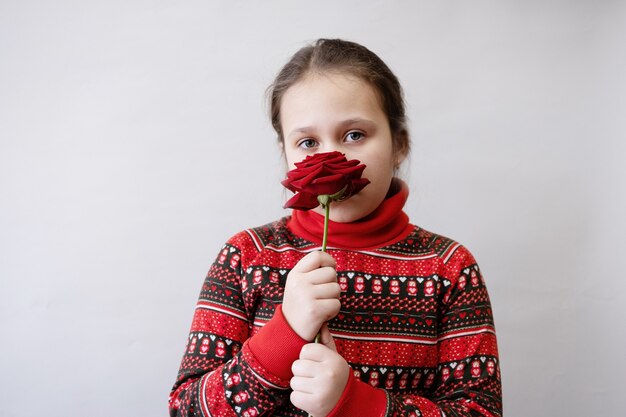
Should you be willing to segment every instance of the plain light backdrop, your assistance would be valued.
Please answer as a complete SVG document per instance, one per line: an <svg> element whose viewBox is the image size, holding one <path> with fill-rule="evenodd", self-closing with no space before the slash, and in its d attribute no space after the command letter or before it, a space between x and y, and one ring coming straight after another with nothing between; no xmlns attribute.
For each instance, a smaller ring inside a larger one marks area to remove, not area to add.
<svg viewBox="0 0 626 417"><path fill-rule="evenodd" d="M623 411L626 335L626 285L622 262L625 228L626 84L626 1L313 1L26 1L0 1L0 416L166 416L167 397L178 369L197 296L208 267L226 239L244 228L264 224L288 213L281 208L285 195L279 183L285 169L267 115L264 90L291 54L318 37L340 37L362 43L380 55L397 74L405 88L413 145L411 160L405 169L411 192L406 210L414 223L462 242L474 253L485 275L494 310L502 364L505 413L509 417L620 415Z"/></svg>

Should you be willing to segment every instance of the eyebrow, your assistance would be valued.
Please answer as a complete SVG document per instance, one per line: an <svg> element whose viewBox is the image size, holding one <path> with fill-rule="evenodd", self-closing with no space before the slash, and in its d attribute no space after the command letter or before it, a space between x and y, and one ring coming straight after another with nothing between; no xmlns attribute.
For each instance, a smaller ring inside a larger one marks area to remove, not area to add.
<svg viewBox="0 0 626 417"><path fill-rule="evenodd" d="M347 127L356 124L366 124L370 126L374 126L376 124L372 120L361 118L351 118L340 122L339 126L343 127ZM289 137L296 133L308 133L316 127L312 126L304 126L292 130L288 135Z"/></svg>
<svg viewBox="0 0 626 417"><path fill-rule="evenodd" d="M370 125L374 125L374 123L372 120L361 118L354 118L352 119L348 119L342 122L341 123L342 126L348 126L354 124L364 123Z"/></svg>

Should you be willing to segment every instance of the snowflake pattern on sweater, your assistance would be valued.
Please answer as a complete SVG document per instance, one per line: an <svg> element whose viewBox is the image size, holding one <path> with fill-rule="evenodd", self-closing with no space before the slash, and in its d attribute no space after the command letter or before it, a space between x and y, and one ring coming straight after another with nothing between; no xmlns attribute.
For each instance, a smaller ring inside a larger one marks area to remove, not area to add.
<svg viewBox="0 0 626 417"><path fill-rule="evenodd" d="M457 242L415 226L408 236L393 244L374 250L328 249L337 262L337 278L342 291L340 312L328 325L339 352L352 367L352 374L339 402L329 416L500 416L502 412L500 372L496 338L489 298L481 272L470 252ZM276 222L239 233L226 243L209 270L199 297L182 363L169 402L171 416L306 416L305 412L294 407L289 400L290 368L306 341L299 338L286 322L281 310L283 291L289 270L308 252L319 249L319 245L296 235L287 227L288 216Z"/></svg>

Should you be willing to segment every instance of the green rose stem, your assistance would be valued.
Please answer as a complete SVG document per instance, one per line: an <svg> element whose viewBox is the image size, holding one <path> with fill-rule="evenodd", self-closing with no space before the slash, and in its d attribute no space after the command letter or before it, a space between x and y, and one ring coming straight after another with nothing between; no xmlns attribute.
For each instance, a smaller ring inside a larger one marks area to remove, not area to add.
<svg viewBox="0 0 626 417"><path fill-rule="evenodd" d="M326 252L328 233L329 216L330 212L330 206L329 195L323 195L318 197L318 201L320 201L321 205L325 210L323 236L322 247L321 251Z"/></svg>
<svg viewBox="0 0 626 417"><path fill-rule="evenodd" d="M347 188L346 184L341 190L336 193L330 195L326 194L320 195L316 198L324 210L324 224L322 246L321 252L326 252L328 233L329 220L330 208L330 204L334 201L340 201ZM314 343L319 343L321 338L321 332L318 332L314 339Z"/></svg>

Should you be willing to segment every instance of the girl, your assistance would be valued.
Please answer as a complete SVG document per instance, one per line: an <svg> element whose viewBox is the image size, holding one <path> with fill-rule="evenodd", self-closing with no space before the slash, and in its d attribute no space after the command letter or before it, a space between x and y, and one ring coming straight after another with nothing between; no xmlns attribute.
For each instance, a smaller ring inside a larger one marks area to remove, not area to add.
<svg viewBox="0 0 626 417"><path fill-rule="evenodd" d="M501 389L497 346L489 298L479 269L469 250L454 241L411 224L402 209L408 194L407 185L393 175L410 150L401 88L396 77L378 57L363 46L347 41L322 39L298 51L278 75L269 91L272 121L289 168L307 156L320 152L338 151L366 165L363 176L372 182L355 196L331 205L327 254L319 250L323 232L323 215L320 207L310 211L293 210L291 216L237 234L226 243L208 272L197 304L187 347L169 402L171 416L346 416L501 416ZM311 343L319 331L322 337L319 344Z"/></svg>

